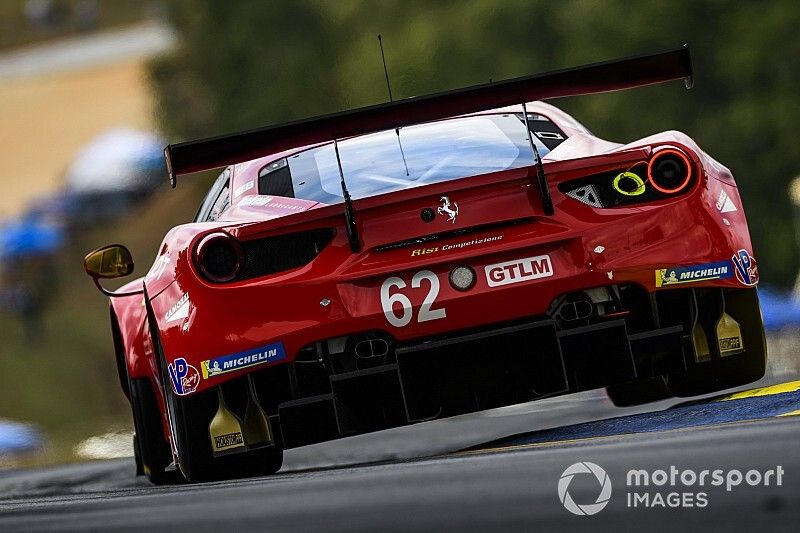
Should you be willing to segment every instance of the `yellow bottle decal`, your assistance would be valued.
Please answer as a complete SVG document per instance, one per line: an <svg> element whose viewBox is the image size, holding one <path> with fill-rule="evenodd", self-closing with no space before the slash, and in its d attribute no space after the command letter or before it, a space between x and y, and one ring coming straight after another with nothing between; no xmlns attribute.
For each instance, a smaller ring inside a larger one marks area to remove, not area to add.
<svg viewBox="0 0 800 533"><path fill-rule="evenodd" d="M699 322L696 322L692 331L692 336L695 352L695 357L697 362L707 361L711 359L711 355L707 337L705 332Z"/></svg>
<svg viewBox="0 0 800 533"><path fill-rule="evenodd" d="M744 346L739 323L727 313L724 312L716 324L716 336L718 341L719 351L722 356L733 355L744 351Z"/></svg>
<svg viewBox="0 0 800 533"><path fill-rule="evenodd" d="M228 408L224 400L221 387L218 387L218 410L209 425L209 431L213 452L218 453L241 448L245 446L242 428L238 418Z"/></svg>
<svg viewBox="0 0 800 533"><path fill-rule="evenodd" d="M272 437L268 418L263 410L258 403L255 388L251 376L248 376L248 397L244 419L244 434L247 445L252 445L272 442Z"/></svg>

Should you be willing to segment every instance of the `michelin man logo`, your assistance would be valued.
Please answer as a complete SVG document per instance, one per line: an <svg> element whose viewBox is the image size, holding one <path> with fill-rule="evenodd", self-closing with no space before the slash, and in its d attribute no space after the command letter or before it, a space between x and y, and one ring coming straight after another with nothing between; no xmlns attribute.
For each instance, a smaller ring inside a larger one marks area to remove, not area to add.
<svg viewBox="0 0 800 533"><path fill-rule="evenodd" d="M579 462L568 467L562 474L558 484L558 494L561 502L567 510L576 515L593 515L598 513L605 508L611 498L612 487L610 479L605 470L596 464L589 462ZM577 504L572 498L569 492L569 486L575 476L581 474L593 474L602 488L594 503L588 504Z"/></svg>

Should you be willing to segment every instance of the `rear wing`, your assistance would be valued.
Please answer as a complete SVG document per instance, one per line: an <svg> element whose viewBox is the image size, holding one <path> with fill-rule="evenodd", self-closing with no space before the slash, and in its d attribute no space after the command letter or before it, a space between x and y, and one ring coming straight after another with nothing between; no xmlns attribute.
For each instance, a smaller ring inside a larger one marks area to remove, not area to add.
<svg viewBox="0 0 800 533"><path fill-rule="evenodd" d="M248 131L169 145L164 149L171 184L175 188L177 176L225 166L254 159L293 148L473 113L531 101L613 91L680 79L685 80L687 89L692 86L692 66L688 44L680 48L658 53L597 63L401 100Z"/></svg>

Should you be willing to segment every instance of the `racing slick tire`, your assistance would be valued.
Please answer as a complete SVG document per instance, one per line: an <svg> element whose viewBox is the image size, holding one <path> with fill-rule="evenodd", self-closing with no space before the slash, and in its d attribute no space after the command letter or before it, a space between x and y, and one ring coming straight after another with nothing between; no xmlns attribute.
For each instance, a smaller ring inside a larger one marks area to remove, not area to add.
<svg viewBox="0 0 800 533"><path fill-rule="evenodd" d="M201 394L183 399L167 388L167 400L171 414L174 418L173 429L175 442L178 454L178 465L186 481L192 483L268 475L273 474L280 469L283 459L283 449L276 444L235 454L215 457L212 450L208 430L208 424L214 412L208 409L208 395Z"/></svg>
<svg viewBox="0 0 800 533"><path fill-rule="evenodd" d="M669 388L676 397L688 397L717 392L751 383L760 379L765 375L766 361L763 351L754 350L727 358L699 364L693 366L685 372L669 377Z"/></svg>
<svg viewBox="0 0 800 533"><path fill-rule="evenodd" d="M174 483L181 481L181 477L177 471L167 471L166 468L172 463L172 456L170 448L164 437L162 423L159 413L157 400L150 382L147 378L129 379L130 398L133 415L135 433L134 438L134 447L137 466L137 474L142 473L155 485Z"/></svg>
<svg viewBox="0 0 800 533"><path fill-rule="evenodd" d="M656 376L651 378L633 381L610 386L606 388L607 394L614 405L618 407L628 407L640 405L670 398L673 396L663 376Z"/></svg>
<svg viewBox="0 0 800 533"><path fill-rule="evenodd" d="M724 390L748 384L757 381L765 375L767 362L766 336L756 289L749 289L726 293L726 304L736 316L741 326L742 337L744 352L714 359L706 362L689 362L686 370L671 373L667 378L668 386L674 395L680 397L690 397Z"/></svg>
<svg viewBox="0 0 800 533"><path fill-rule="evenodd" d="M187 482L192 483L260 476L273 474L279 470L283 461L283 449L278 443L235 454L215 457L211 447L208 427L216 406L212 399L216 398L215 394L208 392L185 397L178 396L169 385L170 381L160 339L150 317L151 333L164 386L165 401L169 415L172 433L178 457L177 462L180 471Z"/></svg>

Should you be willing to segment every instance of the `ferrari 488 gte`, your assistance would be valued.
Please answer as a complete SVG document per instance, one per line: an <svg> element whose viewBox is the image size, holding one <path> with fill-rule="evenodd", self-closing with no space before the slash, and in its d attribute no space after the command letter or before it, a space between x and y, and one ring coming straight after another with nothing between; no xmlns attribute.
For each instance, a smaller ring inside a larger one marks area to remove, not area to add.
<svg viewBox="0 0 800 533"><path fill-rule="evenodd" d="M682 132L666 131L624 145L599 139L572 117L540 100L621 89L671 80L691 81L690 51L683 49L596 64L369 107L268 128L168 146L165 153L173 187L178 175L224 167L192 222L169 230L148 273L110 294L112 329L121 385L133 408L138 466L155 484L182 477L196 481L271 473L280 469L284 449L371 431L591 389L605 388L616 405L631 405L673 396L691 396L751 382L765 374L766 350L757 294L758 274L739 191L731 173ZM84 267L95 280L128 275L134 266L128 250L116 244L90 253Z"/></svg>

